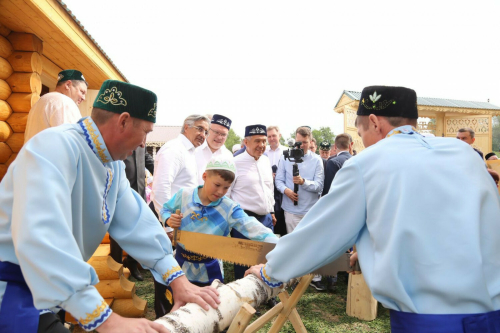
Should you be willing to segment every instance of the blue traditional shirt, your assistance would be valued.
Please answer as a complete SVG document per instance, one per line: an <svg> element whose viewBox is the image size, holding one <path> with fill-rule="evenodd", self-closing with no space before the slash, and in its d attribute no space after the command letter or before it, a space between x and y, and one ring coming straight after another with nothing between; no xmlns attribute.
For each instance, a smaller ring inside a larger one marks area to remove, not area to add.
<svg viewBox="0 0 500 333"><path fill-rule="evenodd" d="M161 211L161 221L164 222L179 208L183 216L180 229L195 232L223 236L228 236L232 228L236 229L246 237L252 240L267 242L272 243L276 243L278 238L272 231L253 217L248 216L240 207L237 203L225 196L213 202L206 206L202 204L197 191L203 186L187 189L181 189L166 203ZM187 261L181 266L189 281L206 283L210 280L204 263L193 263ZM180 246L184 247L181 243Z"/></svg>
<svg viewBox="0 0 500 333"><path fill-rule="evenodd" d="M298 196L299 194L298 204L295 206L293 201L285 195L283 196L282 207L284 211L298 215L305 215L309 210L319 199L319 195L322 193L324 181L324 173L323 162L320 156L310 151L303 157L303 162L298 164L299 174L305 181L303 185L299 185ZM277 189L283 194L288 187L292 192L294 188L293 177L293 163L288 160L284 160L282 156L278 166L275 181Z"/></svg>
<svg viewBox="0 0 500 333"><path fill-rule="evenodd" d="M333 181L328 195L324 196L304 217L294 232L280 239L275 249L267 255L268 262L261 272L263 278L270 286L303 275L336 259L355 243L359 254L359 261L365 280L374 297L387 308L398 311L425 314L458 314L483 313L500 309L500 201L497 187L476 153L465 143L453 138L424 138L410 126L402 126L391 131L386 138L367 148L361 153L346 162ZM306 247L296 247L305 239L311 240Z"/></svg>
<svg viewBox="0 0 500 333"><path fill-rule="evenodd" d="M50 309L56 311L58 306L71 313L85 330L93 330L109 317L111 310L93 285L99 282L96 272L86 261L91 257L107 232L130 254L151 271L155 279L167 285L183 273L173 257L171 244L161 226L145 202L130 186L125 174L123 162L113 160L95 123L88 117L72 125L63 125L45 130L35 136L25 144L0 184L0 261L19 265L33 296L34 304L37 309ZM7 284L0 280L0 306Z"/></svg>

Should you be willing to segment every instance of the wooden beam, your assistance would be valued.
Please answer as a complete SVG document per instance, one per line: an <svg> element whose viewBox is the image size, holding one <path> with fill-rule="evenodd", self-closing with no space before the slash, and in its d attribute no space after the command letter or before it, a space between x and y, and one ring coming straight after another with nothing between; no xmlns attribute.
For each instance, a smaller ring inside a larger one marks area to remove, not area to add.
<svg viewBox="0 0 500 333"><path fill-rule="evenodd" d="M0 57L5 58L7 58L14 50L14 49L11 43L8 39L2 36L0 36Z"/></svg>
<svg viewBox="0 0 500 333"><path fill-rule="evenodd" d="M7 37L11 32L12 31L0 22L0 35L5 36L3 37Z"/></svg>
<svg viewBox="0 0 500 333"><path fill-rule="evenodd" d="M24 133L13 133L6 142L14 153L18 153L21 149L24 143Z"/></svg>
<svg viewBox="0 0 500 333"><path fill-rule="evenodd" d="M236 315L227 331L227 333L243 333L248 325L253 315L255 314L256 310L251 306L247 303L244 303Z"/></svg>
<svg viewBox="0 0 500 333"><path fill-rule="evenodd" d="M10 97L12 93L11 89L9 85L6 81L0 79L0 100L6 100Z"/></svg>
<svg viewBox="0 0 500 333"><path fill-rule="evenodd" d="M8 82L13 92L35 93L40 94L41 92L41 88L42 84L40 75L36 73L22 73L16 72L11 75L6 81Z"/></svg>
<svg viewBox="0 0 500 333"><path fill-rule="evenodd" d="M14 112L29 112L32 106L37 102L40 97L38 93L12 93L7 100L7 101Z"/></svg>
<svg viewBox="0 0 500 333"><path fill-rule="evenodd" d="M29 33L13 32L7 37L11 44L14 50L19 51L33 51L38 53L41 55L43 52L43 42L36 35Z"/></svg>
<svg viewBox="0 0 500 333"><path fill-rule="evenodd" d="M15 112L7 119L7 123L9 124L13 131L13 132L20 133L25 133L27 121L29 113L26 113Z"/></svg>
<svg viewBox="0 0 500 333"><path fill-rule="evenodd" d="M13 73L13 71L12 67L8 61L8 60L1 57L0 58L0 79L5 80Z"/></svg>
<svg viewBox="0 0 500 333"><path fill-rule="evenodd" d="M0 121L3 121L8 119L12 113L12 110L10 106L6 101L2 100L0 100Z"/></svg>

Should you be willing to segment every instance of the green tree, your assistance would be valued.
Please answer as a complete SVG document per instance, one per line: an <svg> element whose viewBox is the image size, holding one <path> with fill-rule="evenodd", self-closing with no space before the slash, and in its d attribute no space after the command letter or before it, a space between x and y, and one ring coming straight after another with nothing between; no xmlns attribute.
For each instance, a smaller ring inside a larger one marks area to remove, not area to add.
<svg viewBox="0 0 500 333"><path fill-rule="evenodd" d="M319 131L314 129L312 132L313 136L316 140L317 141L318 149L321 142L326 141L333 145L335 137L335 135L332 130L328 127L320 127Z"/></svg>
<svg viewBox="0 0 500 333"><path fill-rule="evenodd" d="M232 147L236 144L241 144L242 140L242 138L237 135L233 130L234 129L230 129L225 143L226 148L230 151L232 151Z"/></svg>
<svg viewBox="0 0 500 333"><path fill-rule="evenodd" d="M284 136L281 136L279 141L281 145L285 145L286 143L284 138L282 137Z"/></svg>
<svg viewBox="0 0 500 333"><path fill-rule="evenodd" d="M500 143L500 116L496 116L492 118L492 150L495 151L499 151Z"/></svg>

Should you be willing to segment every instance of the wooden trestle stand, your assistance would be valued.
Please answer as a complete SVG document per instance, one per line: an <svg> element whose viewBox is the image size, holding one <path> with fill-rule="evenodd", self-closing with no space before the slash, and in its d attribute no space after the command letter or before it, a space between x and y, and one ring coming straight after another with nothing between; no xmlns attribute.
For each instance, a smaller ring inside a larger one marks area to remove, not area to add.
<svg viewBox="0 0 500 333"><path fill-rule="evenodd" d="M267 333L278 333L286 322L288 320L289 320L297 333L308 333L296 309L296 306L298 302L307 289L314 275L306 275L301 278L300 281L290 296L286 291L281 292L278 296L281 302L264 314L251 324L249 325L251 318L256 310L247 303L242 306L232 322L227 332L228 333L255 333L265 325L276 317L276 319Z"/></svg>

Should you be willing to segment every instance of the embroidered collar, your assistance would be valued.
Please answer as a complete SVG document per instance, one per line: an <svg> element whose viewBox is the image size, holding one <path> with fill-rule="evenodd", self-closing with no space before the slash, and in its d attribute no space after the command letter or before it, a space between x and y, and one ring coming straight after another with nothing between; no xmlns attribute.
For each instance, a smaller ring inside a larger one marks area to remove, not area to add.
<svg viewBox="0 0 500 333"><path fill-rule="evenodd" d="M198 190L202 188L203 186L204 185L199 185L193 192L193 202L198 205L206 207L210 207L219 205L223 198L219 198L219 199L215 201L210 203L209 205L205 206L201 201L198 194Z"/></svg>
<svg viewBox="0 0 500 333"><path fill-rule="evenodd" d="M83 131L88 145L93 151L103 164L108 163L113 161L113 160L105 144L101 134L97 126L90 117L86 117L79 120L79 124Z"/></svg>
<svg viewBox="0 0 500 333"><path fill-rule="evenodd" d="M386 136L386 138L388 138L394 135L400 134L404 134L411 135L417 134L421 136L421 135L417 130L416 128L410 125L405 125L403 126L402 126L395 128L389 132Z"/></svg>

